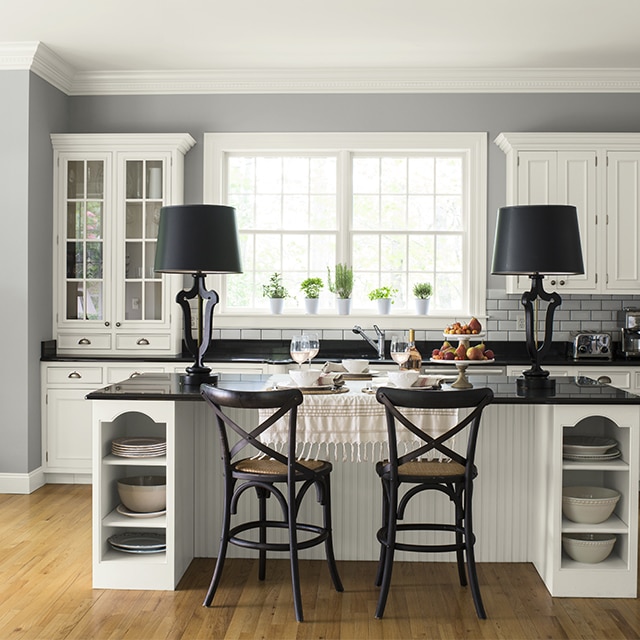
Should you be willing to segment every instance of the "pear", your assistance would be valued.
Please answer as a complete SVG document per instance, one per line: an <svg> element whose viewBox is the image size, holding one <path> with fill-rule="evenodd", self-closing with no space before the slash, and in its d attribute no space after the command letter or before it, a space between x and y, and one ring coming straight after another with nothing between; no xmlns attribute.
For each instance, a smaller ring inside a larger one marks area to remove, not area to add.
<svg viewBox="0 0 640 640"><path fill-rule="evenodd" d="M456 359L462 360L466 358L466 355L467 349L463 343L461 343L457 348L455 351L455 355Z"/></svg>
<svg viewBox="0 0 640 640"><path fill-rule="evenodd" d="M472 317L468 324L468 325L472 332L476 333L480 333L482 329L482 326L478 319L474 317Z"/></svg>

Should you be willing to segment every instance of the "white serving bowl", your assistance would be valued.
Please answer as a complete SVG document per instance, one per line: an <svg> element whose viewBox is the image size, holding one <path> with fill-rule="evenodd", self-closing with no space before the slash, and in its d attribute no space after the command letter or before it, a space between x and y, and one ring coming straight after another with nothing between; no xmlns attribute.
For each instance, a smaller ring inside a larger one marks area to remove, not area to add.
<svg viewBox="0 0 640 640"><path fill-rule="evenodd" d="M595 524L603 522L609 518L620 498L620 493L616 490L602 487L582 486L563 487L562 509L564 514L568 519L578 523Z"/></svg>
<svg viewBox="0 0 640 640"><path fill-rule="evenodd" d="M117 483L118 494L123 505L128 509L135 512L146 513L162 511L166 509L166 478L163 476L136 476L119 479Z"/></svg>
<svg viewBox="0 0 640 640"><path fill-rule="evenodd" d="M415 370L400 370L398 371L393 371L389 372L388 377L389 382L395 386L401 388L409 388L419 379L419 372Z"/></svg>
<svg viewBox="0 0 640 640"><path fill-rule="evenodd" d="M606 559L611 553L616 541L616 535L608 533L599 534L589 533L568 533L562 535L562 541L563 547L567 554L575 561L585 563L599 563Z"/></svg>
<svg viewBox="0 0 640 640"><path fill-rule="evenodd" d="M322 374L322 371L317 369L293 369L288 372L290 377L295 385L301 387L309 387L315 385L318 381Z"/></svg>
<svg viewBox="0 0 640 640"><path fill-rule="evenodd" d="M341 362L342 366L346 369L347 372L354 374L363 373L367 371L369 366L369 361L364 359L343 359Z"/></svg>

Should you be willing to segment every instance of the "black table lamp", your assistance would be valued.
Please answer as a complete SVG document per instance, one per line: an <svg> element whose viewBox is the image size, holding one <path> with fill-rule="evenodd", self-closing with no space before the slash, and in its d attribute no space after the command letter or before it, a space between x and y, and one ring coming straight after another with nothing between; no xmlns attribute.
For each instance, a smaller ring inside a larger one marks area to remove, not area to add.
<svg viewBox="0 0 640 640"><path fill-rule="evenodd" d="M203 365L203 359L211 340L213 309L220 299L216 291L208 291L205 286L206 274L242 273L235 209L231 206L198 204L166 206L161 208L154 270L158 272L192 274L194 279L193 288L177 293L176 301L182 307L184 316L184 336L186 347L195 360L194 364L187 367L183 382L188 385L198 385L204 382L217 382L217 375L211 373L211 369ZM198 297L197 343L191 331L191 309L188 300ZM203 310L203 299L207 304Z"/></svg>
<svg viewBox="0 0 640 640"><path fill-rule="evenodd" d="M523 392L554 392L555 382L540 365L551 345L555 309L561 304L561 296L555 292L547 293L543 287L544 275L571 275L584 273L584 268L576 207L566 205L524 205L503 207L498 212L492 267L492 273L500 275L528 275L531 279L531 289L523 294L521 300L525 313L526 344L532 363L531 368L523 372L523 377L517 380L518 389ZM548 302L545 320L544 342L539 346L537 339L536 316L533 303L539 298Z"/></svg>

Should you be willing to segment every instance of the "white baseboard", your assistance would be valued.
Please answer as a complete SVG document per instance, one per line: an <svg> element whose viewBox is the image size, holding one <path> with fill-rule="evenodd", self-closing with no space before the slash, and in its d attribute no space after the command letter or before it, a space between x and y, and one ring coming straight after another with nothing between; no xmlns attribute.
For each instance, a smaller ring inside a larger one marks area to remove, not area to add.
<svg viewBox="0 0 640 640"><path fill-rule="evenodd" d="M31 472L23 474L0 473L0 493L5 494L30 494L45 484L45 477L41 467Z"/></svg>

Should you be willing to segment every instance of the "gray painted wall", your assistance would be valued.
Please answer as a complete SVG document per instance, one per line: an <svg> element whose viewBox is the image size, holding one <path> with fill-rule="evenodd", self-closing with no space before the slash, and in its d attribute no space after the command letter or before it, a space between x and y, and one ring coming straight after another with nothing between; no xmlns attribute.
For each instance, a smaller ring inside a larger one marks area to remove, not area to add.
<svg viewBox="0 0 640 640"><path fill-rule="evenodd" d="M188 131L199 143L187 154L185 169L185 201L190 202L202 201L202 141L204 132L287 131L487 131L489 140L488 237L492 246L497 208L505 204L505 156L492 142L502 131L575 132L640 131L640 94L412 94L341 95L223 95L74 97L70 99L70 124L73 132L157 132ZM504 288L504 278L489 275L488 288Z"/></svg>
<svg viewBox="0 0 640 640"><path fill-rule="evenodd" d="M4 312L0 317L0 334L3 340L4 365L0 373L0 402L3 409L0 421L0 473L26 473L40 465L39 341L51 337L51 270L52 152L49 137L50 132L190 132L199 144L187 154L185 165L185 199L189 202L202 201L203 132L216 131L487 131L489 140L488 239L493 239L496 209L505 203L505 158L492 141L500 131L640 131L640 94L505 94L291 95L224 95L67 97L27 71L0 72L1 115L0 120L0 191L3 195L2 221L5 232L0 238L0 290ZM489 276L488 289L503 290L504 280Z"/></svg>
<svg viewBox="0 0 640 640"><path fill-rule="evenodd" d="M2 196L0 247L0 296L3 312L0 316L0 335L2 339L3 366L0 370L0 439L0 473L27 473L41 466L40 376L39 371L40 341L51 337L52 193L52 152L48 134L52 129L66 127L66 97L39 78L26 71L8 71L0 74L1 115L0 120L0 138L2 145L0 156L0 192Z"/></svg>

